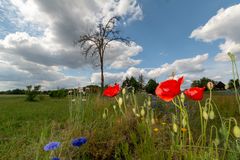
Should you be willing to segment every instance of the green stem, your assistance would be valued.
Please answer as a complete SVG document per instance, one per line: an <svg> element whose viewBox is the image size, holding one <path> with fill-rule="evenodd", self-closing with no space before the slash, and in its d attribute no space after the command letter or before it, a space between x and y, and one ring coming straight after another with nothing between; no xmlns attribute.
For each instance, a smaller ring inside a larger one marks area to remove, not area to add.
<svg viewBox="0 0 240 160"><path fill-rule="evenodd" d="M200 101L198 101L199 109L200 113L200 117L201 129L201 135L202 141L201 142L201 146L203 146L204 137L203 130L203 120L202 109Z"/></svg>

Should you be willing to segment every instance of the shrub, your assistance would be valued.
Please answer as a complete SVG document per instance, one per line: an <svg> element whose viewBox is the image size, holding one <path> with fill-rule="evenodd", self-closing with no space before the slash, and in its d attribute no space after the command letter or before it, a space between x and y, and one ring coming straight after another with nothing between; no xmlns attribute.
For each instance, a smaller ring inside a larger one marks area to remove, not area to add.
<svg viewBox="0 0 240 160"><path fill-rule="evenodd" d="M152 79L150 79L145 87L146 92L152 94L156 95L155 94L155 90L157 86L158 85L156 81Z"/></svg>
<svg viewBox="0 0 240 160"><path fill-rule="evenodd" d="M63 89L59 89L59 90L50 91L49 96L53 98L63 98L67 96L67 90Z"/></svg>
<svg viewBox="0 0 240 160"><path fill-rule="evenodd" d="M26 86L27 90L26 93L27 97L26 100L29 101L36 101L37 96L40 94L40 91L39 91L41 87L40 85L35 86L29 85L30 86Z"/></svg>

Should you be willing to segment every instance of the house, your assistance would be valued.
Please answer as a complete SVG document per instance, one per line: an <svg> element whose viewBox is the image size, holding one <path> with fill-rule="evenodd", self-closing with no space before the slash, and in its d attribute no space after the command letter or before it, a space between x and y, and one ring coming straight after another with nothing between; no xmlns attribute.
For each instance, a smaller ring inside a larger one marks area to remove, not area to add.
<svg viewBox="0 0 240 160"><path fill-rule="evenodd" d="M219 81L214 87L215 90L225 90L225 84L223 82Z"/></svg>

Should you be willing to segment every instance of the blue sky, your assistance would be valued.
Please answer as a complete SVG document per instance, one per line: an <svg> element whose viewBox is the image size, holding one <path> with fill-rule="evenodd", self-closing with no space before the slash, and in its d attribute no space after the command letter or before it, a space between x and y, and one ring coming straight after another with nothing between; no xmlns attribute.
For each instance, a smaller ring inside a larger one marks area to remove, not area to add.
<svg viewBox="0 0 240 160"><path fill-rule="evenodd" d="M234 0L204 0L200 1L184 0L179 1L177 0L162 0L158 1L154 0L141 0L140 3L142 7L144 15L143 20L134 23L125 28L125 33L131 37L139 44L144 48L142 54L139 54L139 58L144 59L141 65L144 67L157 67L161 64L168 62L170 63L176 59L185 58L191 57L197 54L204 53L209 53L209 58L213 58L218 51L218 46L219 42L215 41L210 43L203 43L190 38L189 37L192 31L198 27L204 24L214 15L215 15L220 8L226 8L233 5L238 3L240 1Z"/></svg>
<svg viewBox="0 0 240 160"><path fill-rule="evenodd" d="M240 52L240 33L239 29L240 25L240 3L236 0L180 0L121 0L117 1L111 0L72 0L69 2L62 0L42 1L32 0L1 0L0 5L0 52L0 90L4 90L16 88L23 88L27 85L32 84L39 84L43 86L43 89L54 89L63 87L68 88L90 84L99 84L100 71L98 67L92 67L96 62L81 56L81 49L73 45L73 41L79 38L79 34L84 34L95 29L95 25L102 16L106 21L109 17L117 15L122 17L121 26L122 35L130 37L132 41L131 47L129 47L117 42L113 42L106 51L105 60L105 79L107 84L116 82L121 83L126 77L133 76L137 77L143 73L146 82L151 78L161 81L167 78L172 71L176 72L176 77L185 76L185 87L189 86L193 80L206 76L215 80L226 82L231 78L231 68L229 60L225 53L232 51L238 56Z"/></svg>

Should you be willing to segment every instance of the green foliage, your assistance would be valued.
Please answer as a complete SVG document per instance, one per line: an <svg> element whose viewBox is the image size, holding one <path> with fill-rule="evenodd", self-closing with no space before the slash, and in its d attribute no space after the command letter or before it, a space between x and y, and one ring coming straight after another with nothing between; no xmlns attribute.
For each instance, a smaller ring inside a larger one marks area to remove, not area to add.
<svg viewBox="0 0 240 160"><path fill-rule="evenodd" d="M208 89L207 86L208 81L209 82L213 82L211 83L215 84L217 83L213 80L206 77L204 77L199 80L194 80L191 85L191 87L206 87L205 91L206 90Z"/></svg>
<svg viewBox="0 0 240 160"><path fill-rule="evenodd" d="M65 89L60 89L58 90L50 91L49 96L53 98L63 98L67 96L67 90Z"/></svg>
<svg viewBox="0 0 240 160"><path fill-rule="evenodd" d="M143 90L141 89L144 89L144 78L142 74L140 74L138 78L139 88L139 89Z"/></svg>
<svg viewBox="0 0 240 160"><path fill-rule="evenodd" d="M146 92L152 94L156 95L155 94L155 90L158 85L156 81L152 79L150 79L145 87Z"/></svg>
<svg viewBox="0 0 240 160"><path fill-rule="evenodd" d="M39 85L35 86L29 85L30 86L26 86L27 90L26 93L27 97L26 100L29 101L35 101L38 99L36 99L39 94L40 94L40 90L41 86Z"/></svg>
<svg viewBox="0 0 240 160"><path fill-rule="evenodd" d="M200 159L206 154L210 155L207 151L203 152L196 147L196 151L191 152L185 149L181 152L178 152L173 149L171 150L169 142L172 128L170 122L167 121L168 117L172 112L167 109L164 114L159 115L159 120L152 128L158 127L160 132L155 132L150 135L146 131L145 123L136 123L136 119L130 118L133 116L130 109L124 118L116 116L113 108L114 100L107 98L98 97L97 95L92 94L87 97L87 101L83 102L76 100L72 105L74 119L70 122L69 117L68 99L53 99L46 97L44 101L39 101L35 103L31 103L27 101L23 101L24 97L20 96L0 96L0 140L0 159L37 159L49 159L48 154L41 148L50 141L62 141L62 147L61 153L57 152L62 159L124 159L178 159L180 154L185 155L184 159L192 159L185 157L190 154L193 159ZM234 96L216 95L214 93L213 97L219 107L219 112L225 116L234 116L240 120L238 115L235 115L237 109L234 103ZM192 115L189 117L194 134L199 132L199 114L196 107L192 104ZM74 148L69 145L73 137L79 137L84 136L88 138L88 143L80 148ZM109 108L109 114L105 120L102 119L102 114L105 107ZM234 158L239 159L239 152L235 151L233 145L232 154L235 153ZM144 99L144 95L139 95L136 99ZM162 122L167 122L163 126ZM221 123L217 121L216 125ZM140 117L137 121L141 121ZM205 159L212 159L205 157Z"/></svg>
<svg viewBox="0 0 240 160"><path fill-rule="evenodd" d="M228 88L230 89L234 89L234 82L237 89L238 87L239 89L240 83L239 85L239 81L237 78L236 80L230 79L228 83Z"/></svg>
<svg viewBox="0 0 240 160"><path fill-rule="evenodd" d="M122 86L122 88L126 87L129 88L127 87L132 88L134 88L135 91L137 91L141 88L139 83L134 77L130 77L130 80L128 77L123 81Z"/></svg>
<svg viewBox="0 0 240 160"><path fill-rule="evenodd" d="M16 95L25 94L26 91L23 89L14 89L12 90L4 91L0 91L0 94L11 94Z"/></svg>

